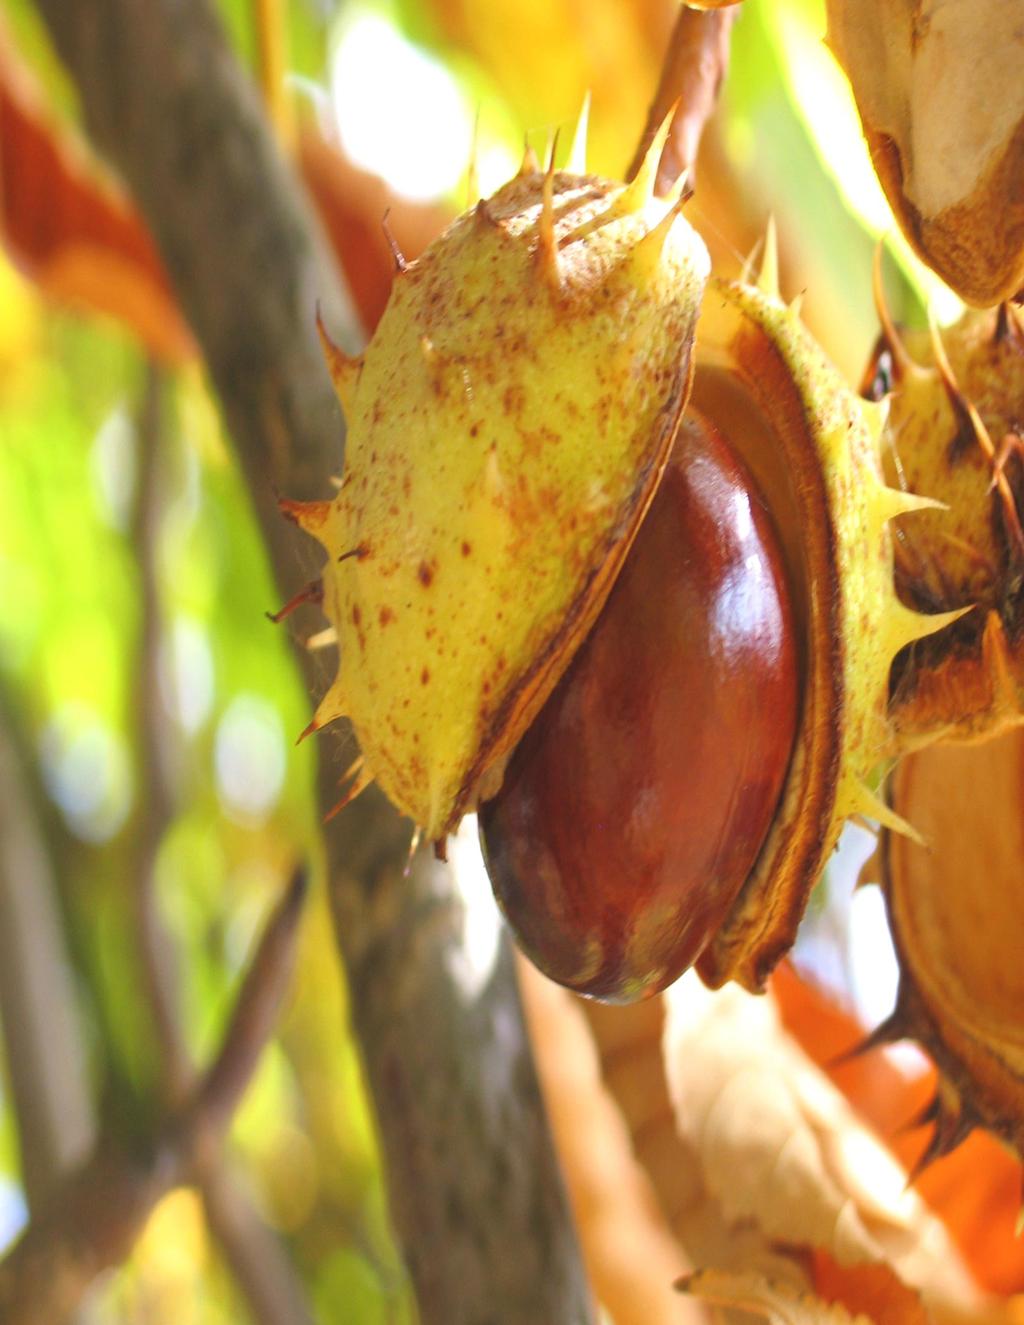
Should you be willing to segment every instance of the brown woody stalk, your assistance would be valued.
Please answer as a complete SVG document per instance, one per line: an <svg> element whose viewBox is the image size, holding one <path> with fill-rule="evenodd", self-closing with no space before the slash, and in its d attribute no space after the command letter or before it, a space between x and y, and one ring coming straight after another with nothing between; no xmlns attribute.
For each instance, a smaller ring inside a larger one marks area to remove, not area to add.
<svg viewBox="0 0 1024 1325"><path fill-rule="evenodd" d="M668 114L676 107L667 141L662 156L655 188L656 193L665 194L685 171L693 184L699 146L704 127L716 104L720 86L728 65L731 29L739 7L709 11L692 10L684 4L680 9L663 65L658 86L637 151L627 173L628 180L634 177L658 129Z"/></svg>
<svg viewBox="0 0 1024 1325"><path fill-rule="evenodd" d="M316 341L314 310L318 298L334 337L353 346L355 321L297 182L272 141L258 98L230 51L208 0L37 0L57 46L77 84L90 134L124 174L153 232L213 379L248 482L284 599L311 575L313 553L278 515L275 497L322 498L341 463L343 428ZM589 1297L538 1090L507 947L482 993L467 993L452 976L462 944L462 908L445 867L418 857L409 880L401 878L410 830L374 793L368 793L326 833L332 905L350 982L351 1005L377 1113L395 1222L413 1278L424 1325L553 1321L570 1325L591 1320ZM321 799L325 810L337 800L338 746L327 741L322 747ZM326 684L306 662L311 691Z"/></svg>
<svg viewBox="0 0 1024 1325"><path fill-rule="evenodd" d="M0 691L0 1023L8 1100L16 1118L21 1176L30 1212L38 1210L62 1175L92 1149L95 1138L95 1121L71 966L59 912L53 824L46 821L44 791L31 774L36 764L8 695Z"/></svg>

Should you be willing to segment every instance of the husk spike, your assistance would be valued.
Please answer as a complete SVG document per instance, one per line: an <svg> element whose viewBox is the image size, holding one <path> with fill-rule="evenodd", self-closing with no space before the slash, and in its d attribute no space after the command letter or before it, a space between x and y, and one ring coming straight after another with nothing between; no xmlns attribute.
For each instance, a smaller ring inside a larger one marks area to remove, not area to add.
<svg viewBox="0 0 1024 1325"><path fill-rule="evenodd" d="M324 816L324 822L328 822L355 800L374 780L374 775L360 756L346 772L341 781L346 782L350 777L354 779L338 801Z"/></svg>
<svg viewBox="0 0 1024 1325"><path fill-rule="evenodd" d="M318 706L314 715L313 722L317 729L324 727L336 719L348 716L348 704L341 689L339 677L326 693Z"/></svg>
<svg viewBox="0 0 1024 1325"><path fill-rule="evenodd" d="M491 228L500 228L499 223L492 212L487 199L480 198L473 209L475 218L478 224L485 225Z"/></svg>
<svg viewBox="0 0 1024 1325"><path fill-rule="evenodd" d="M675 207L679 208L693 196L693 188L691 182L691 173L689 169L685 169L678 176L665 196L664 201L668 208Z"/></svg>
<svg viewBox="0 0 1024 1325"><path fill-rule="evenodd" d="M901 1010L898 1006L874 1029L847 1049L828 1061L827 1067L831 1070L851 1062L876 1049L890 1045L909 1037L911 1033L905 1023Z"/></svg>
<svg viewBox="0 0 1024 1325"><path fill-rule="evenodd" d="M337 645L338 641L337 631L334 626L328 626L305 639L304 645L307 651L314 652Z"/></svg>
<svg viewBox="0 0 1024 1325"><path fill-rule="evenodd" d="M416 825L411 838L403 871L403 877L408 877L411 871L412 860L416 853L422 840L423 832L421 825Z"/></svg>
<svg viewBox="0 0 1024 1325"><path fill-rule="evenodd" d="M947 612L931 614L920 614L906 607L897 600L892 603L886 615L884 627L892 657L909 644L933 634L952 624L974 608L973 604Z"/></svg>
<svg viewBox="0 0 1024 1325"><path fill-rule="evenodd" d="M568 158L564 169L570 173L581 175L586 174L587 143L591 100L591 94L588 88L584 96L574 131Z"/></svg>
<svg viewBox="0 0 1024 1325"><path fill-rule="evenodd" d="M402 251L390 227L390 216L391 208L389 207L384 211L381 221L381 226L393 259L396 277L400 276L406 271L408 264Z"/></svg>
<svg viewBox="0 0 1024 1325"><path fill-rule="evenodd" d="M908 1173L907 1186L911 1186L927 1168L956 1149L969 1135L977 1124L967 1111L963 1109L953 1112L944 1105L937 1094L931 1105L926 1111L930 1116L921 1122L934 1121L934 1129L925 1148Z"/></svg>
<svg viewBox="0 0 1024 1325"><path fill-rule="evenodd" d="M278 507L283 517L296 524L307 533L318 538L329 520L333 505L332 501L315 501L307 502L284 498L278 498Z"/></svg>
<svg viewBox="0 0 1024 1325"><path fill-rule="evenodd" d="M616 272L616 276L620 278L628 271L630 281L640 282L659 264L670 232L683 207L683 198L678 198L666 211L662 219L643 236L632 249Z"/></svg>
<svg viewBox="0 0 1024 1325"><path fill-rule="evenodd" d="M885 800L880 797L864 783L858 783L856 790L856 806L853 812L867 816L891 831L907 838L926 849L927 844L916 829L890 807Z"/></svg>
<svg viewBox="0 0 1024 1325"><path fill-rule="evenodd" d="M300 745L310 736L316 732L319 728L315 716L298 735L294 743L296 747Z"/></svg>
<svg viewBox="0 0 1024 1325"><path fill-rule="evenodd" d="M362 365L362 356L351 357L345 354L333 340L327 330L318 306L316 314L316 325L324 355L335 390L346 416L350 416Z"/></svg>
<svg viewBox="0 0 1024 1325"><path fill-rule="evenodd" d="M773 215L768 217L759 272L755 283L761 292L771 298L780 298L777 230Z"/></svg>
<svg viewBox="0 0 1024 1325"><path fill-rule="evenodd" d="M517 174L517 178L532 174L539 172L540 167L538 158L536 152L527 139L524 139L524 154Z"/></svg>
<svg viewBox="0 0 1024 1325"><path fill-rule="evenodd" d="M480 199L478 166L479 148L480 109L478 105L475 113L466 173L466 210L472 208Z"/></svg>
<svg viewBox="0 0 1024 1325"><path fill-rule="evenodd" d="M654 195L654 190L661 158L671 125L675 115L678 103L671 108L656 131L633 180L628 183L619 196L618 204L621 211L641 211Z"/></svg>
<svg viewBox="0 0 1024 1325"><path fill-rule="evenodd" d="M878 495L876 509L882 521L887 522L904 515L926 510L949 510L947 503L929 497L895 488L881 487Z"/></svg>
<svg viewBox="0 0 1024 1325"><path fill-rule="evenodd" d="M551 144L548 161L543 183L541 209L537 225L538 232L537 257L545 277L556 289L561 283L557 245L554 227L554 210L553 206L554 190L555 154L558 138L557 132Z"/></svg>
<svg viewBox="0 0 1024 1325"><path fill-rule="evenodd" d="M884 338L892 360L894 380L899 381L916 366L911 358L893 321L886 301L882 265L884 246L880 240L875 249L872 272L872 291L876 312L883 331Z"/></svg>
<svg viewBox="0 0 1024 1325"><path fill-rule="evenodd" d="M274 624L278 624L289 616L301 605L307 603L318 604L323 601L323 580L318 578L308 583L288 600L281 608L274 612L268 612L264 615Z"/></svg>
<svg viewBox="0 0 1024 1325"><path fill-rule="evenodd" d="M997 344L1009 339L1019 351L1024 352L1024 331L1018 311L1012 303L1005 301L999 305L993 339Z"/></svg>

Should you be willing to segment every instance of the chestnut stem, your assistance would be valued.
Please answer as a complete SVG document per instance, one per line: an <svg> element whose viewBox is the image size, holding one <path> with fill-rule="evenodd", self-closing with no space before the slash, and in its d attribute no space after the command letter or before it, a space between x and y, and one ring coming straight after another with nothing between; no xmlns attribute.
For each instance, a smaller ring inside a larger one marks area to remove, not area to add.
<svg viewBox="0 0 1024 1325"><path fill-rule="evenodd" d="M306 887L306 872L299 869L267 922L242 981L230 1019L217 1054L176 1110L169 1114L142 1146L134 1150L101 1135L91 1154L52 1188L44 1204L0 1263L0 1316L7 1325L30 1325L68 1320L97 1274L123 1260L157 1202L177 1185L199 1179L215 1160L228 1127L257 1066L289 981Z"/></svg>
<svg viewBox="0 0 1024 1325"><path fill-rule="evenodd" d="M713 11L698 11L682 5L672 33L657 88L638 147L626 176L630 180L636 175L657 130L673 107L677 106L658 171L655 192L664 196L684 171L689 171L692 184L701 137L706 123L716 105L719 89L728 65L731 29L739 7Z"/></svg>

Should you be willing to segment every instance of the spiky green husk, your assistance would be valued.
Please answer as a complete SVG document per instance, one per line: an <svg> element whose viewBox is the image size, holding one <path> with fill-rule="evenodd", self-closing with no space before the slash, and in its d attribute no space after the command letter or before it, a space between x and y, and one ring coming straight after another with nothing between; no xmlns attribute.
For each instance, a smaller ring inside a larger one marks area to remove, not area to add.
<svg viewBox="0 0 1024 1325"><path fill-rule="evenodd" d="M483 777L499 765L556 683L601 607L653 495L690 388L690 346L709 261L703 244L680 215L677 201L652 198L650 169L629 185L550 170L544 174L527 165L517 178L462 217L418 260L399 273L387 310L362 360L349 362L328 344L328 357L349 424L345 472L336 500L291 512L328 550L323 607L340 640L340 671L317 711L316 726L349 715L365 758L354 789L373 778L430 837L442 838L474 803Z"/></svg>
<svg viewBox="0 0 1024 1325"><path fill-rule="evenodd" d="M950 617L921 616L900 603L894 591L891 520L923 505L920 500L885 486L879 454L885 408L856 399L803 327L796 312L768 291L748 285L712 282L705 300L694 400L721 425L753 471L780 527L795 600L801 612L803 705L796 745L780 809L756 865L728 919L698 965L705 981L717 985L732 977L757 990L793 941L803 909L847 818L863 815L904 828L874 791L891 751L886 707L891 659L910 641L940 628Z"/></svg>

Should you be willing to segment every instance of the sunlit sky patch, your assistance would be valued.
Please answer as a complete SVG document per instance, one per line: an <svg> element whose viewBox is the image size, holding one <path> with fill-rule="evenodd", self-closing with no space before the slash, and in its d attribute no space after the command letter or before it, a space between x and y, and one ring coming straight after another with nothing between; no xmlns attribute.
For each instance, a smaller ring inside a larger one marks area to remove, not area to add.
<svg viewBox="0 0 1024 1325"><path fill-rule="evenodd" d="M21 1189L8 1179L0 1177L0 1252L7 1248L22 1230L27 1220L27 1207Z"/></svg>
<svg viewBox="0 0 1024 1325"><path fill-rule="evenodd" d="M850 902L847 925L849 960L854 1002L862 1021L867 1025L874 1026L882 1022L895 1007L899 976L898 963L889 933L884 899L880 887L862 887L853 892Z"/></svg>
<svg viewBox="0 0 1024 1325"><path fill-rule="evenodd" d="M395 191L411 199L425 200L454 189L466 172L472 148L473 116L453 78L441 63L410 43L379 15L356 9L342 25L331 68L331 91L337 129L345 152L356 164L383 176Z"/></svg>
<svg viewBox="0 0 1024 1325"><path fill-rule="evenodd" d="M380 12L353 4L342 21L331 64L329 98L321 98L310 85L304 89L318 104L320 113L329 115L346 154L358 165L382 177L395 192L413 200L427 200L451 193L460 205L476 201L462 196L471 159L475 158L477 185L480 195L489 196L516 173L522 152L511 150L507 141L514 131L505 107L485 96L482 105L472 107L452 70L406 39Z"/></svg>
<svg viewBox="0 0 1024 1325"><path fill-rule="evenodd" d="M476 815L467 815L454 835L449 838L448 851L459 895L463 905L463 943L446 954L451 972L467 998L477 998L492 977L499 952L501 920L486 873L480 849Z"/></svg>

